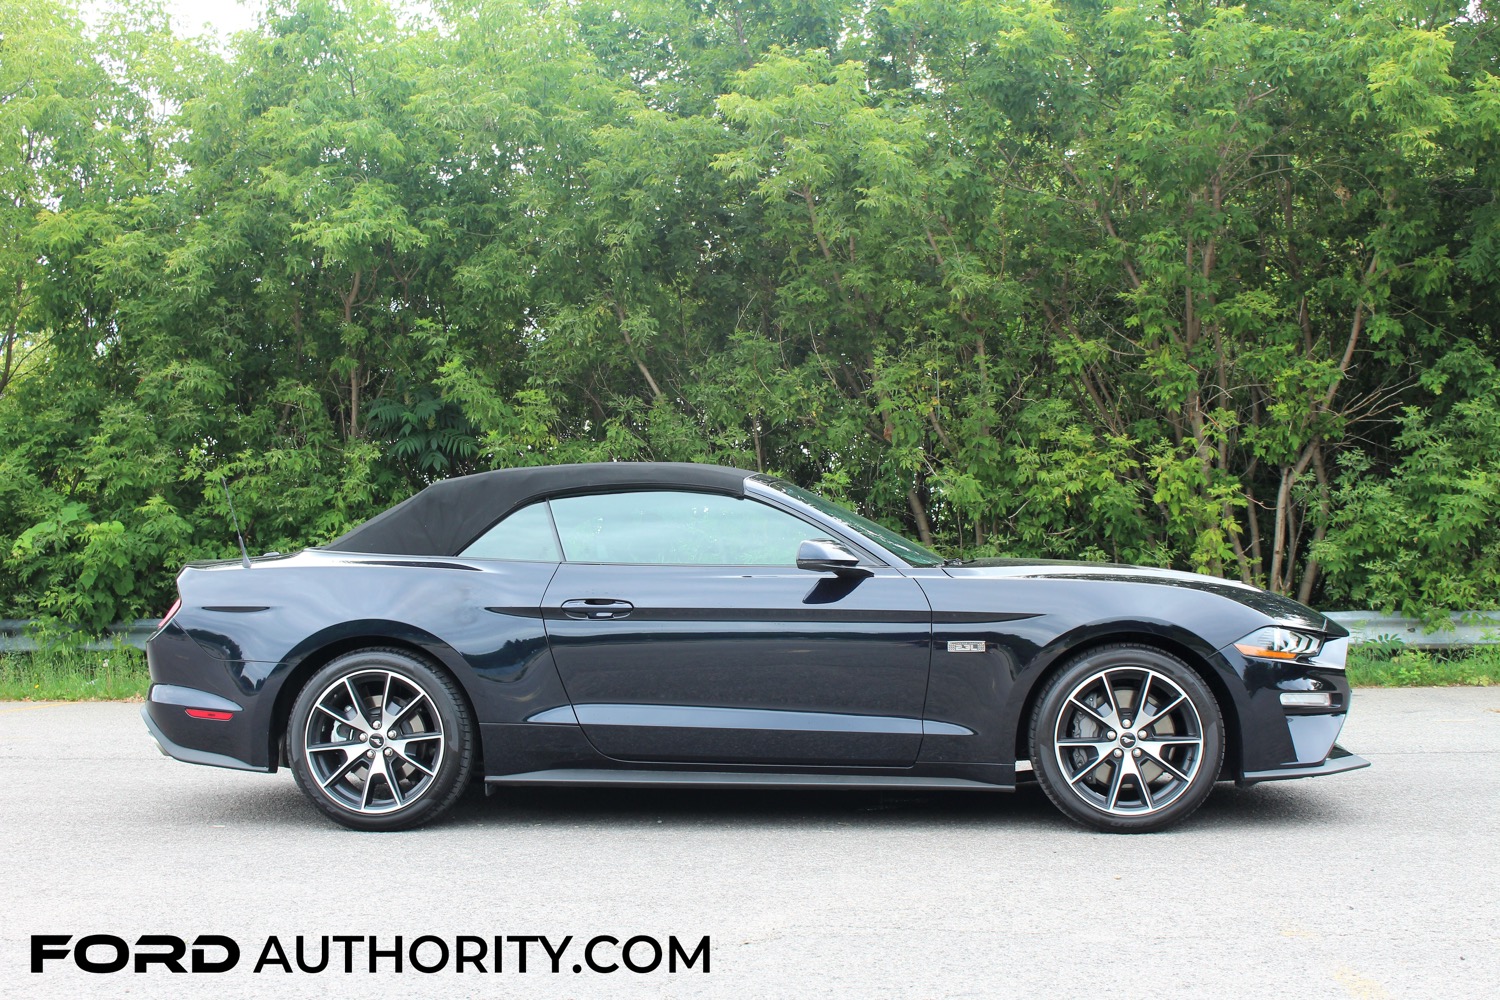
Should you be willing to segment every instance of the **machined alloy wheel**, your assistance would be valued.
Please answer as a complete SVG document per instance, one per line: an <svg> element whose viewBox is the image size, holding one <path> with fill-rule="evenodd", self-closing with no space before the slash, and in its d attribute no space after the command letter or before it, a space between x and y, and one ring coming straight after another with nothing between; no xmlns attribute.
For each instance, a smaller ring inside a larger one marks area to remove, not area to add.
<svg viewBox="0 0 1500 1000"><path fill-rule="evenodd" d="M1199 675L1179 658L1156 648L1133 645L1116 645L1090 651L1057 673L1039 700L1031 724L1034 765L1040 783L1054 803L1072 818L1101 829L1119 831L1148 831L1179 821L1202 804L1218 775L1223 759L1223 725L1217 702Z"/></svg>
<svg viewBox="0 0 1500 1000"><path fill-rule="evenodd" d="M464 703L451 678L403 650L363 649L334 660L312 677L294 704L287 732L288 755L299 786L320 809L339 822L358 829L384 830L405 828L428 820L446 810L466 785L472 762L472 729Z"/></svg>

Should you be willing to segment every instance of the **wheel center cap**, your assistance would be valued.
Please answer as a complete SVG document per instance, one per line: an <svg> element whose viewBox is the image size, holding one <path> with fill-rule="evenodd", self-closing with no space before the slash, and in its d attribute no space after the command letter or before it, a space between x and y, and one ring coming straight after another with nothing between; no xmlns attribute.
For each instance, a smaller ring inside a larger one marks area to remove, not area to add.
<svg viewBox="0 0 1500 1000"><path fill-rule="evenodd" d="M384 737L377 734L371 736L369 739L369 746L375 749L380 749L384 743Z"/></svg>
<svg viewBox="0 0 1500 1000"><path fill-rule="evenodd" d="M1127 732L1121 734L1119 741L1122 746L1128 748L1134 745L1136 738L1134 735Z"/></svg>

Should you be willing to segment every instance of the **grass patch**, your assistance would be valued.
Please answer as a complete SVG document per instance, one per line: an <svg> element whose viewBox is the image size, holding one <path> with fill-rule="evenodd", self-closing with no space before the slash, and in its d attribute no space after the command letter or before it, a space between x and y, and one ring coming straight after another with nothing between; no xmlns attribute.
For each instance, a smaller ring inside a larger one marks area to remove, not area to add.
<svg viewBox="0 0 1500 1000"><path fill-rule="evenodd" d="M1378 687L1445 686L1465 685L1488 686L1500 684L1500 646L1486 646L1446 651L1408 649L1384 644L1366 644L1350 648L1347 671L1352 686Z"/></svg>
<svg viewBox="0 0 1500 1000"><path fill-rule="evenodd" d="M72 646L49 646L30 652L0 653L0 700L64 701L119 700L139 700L144 698L150 682L144 651L121 645L108 650L87 650Z"/></svg>

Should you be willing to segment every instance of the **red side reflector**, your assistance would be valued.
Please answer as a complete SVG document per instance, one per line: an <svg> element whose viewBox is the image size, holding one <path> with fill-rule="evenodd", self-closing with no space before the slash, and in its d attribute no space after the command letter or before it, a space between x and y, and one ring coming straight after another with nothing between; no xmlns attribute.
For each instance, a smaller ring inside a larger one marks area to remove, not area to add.
<svg viewBox="0 0 1500 1000"><path fill-rule="evenodd" d="M181 599L179 596L173 603L166 614L160 621L157 626L158 630L164 628L181 608Z"/></svg>
<svg viewBox="0 0 1500 1000"><path fill-rule="evenodd" d="M234 713L226 711L189 708L185 710L187 715L194 718L215 721L227 721L233 718Z"/></svg>

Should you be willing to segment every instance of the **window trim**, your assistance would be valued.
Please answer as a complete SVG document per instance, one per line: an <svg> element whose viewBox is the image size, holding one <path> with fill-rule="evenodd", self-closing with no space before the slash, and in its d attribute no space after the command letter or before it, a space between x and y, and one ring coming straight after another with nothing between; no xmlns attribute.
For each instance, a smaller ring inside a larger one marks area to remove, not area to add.
<svg viewBox="0 0 1500 1000"><path fill-rule="evenodd" d="M559 556L559 564L567 562L566 550L562 542L551 506L552 497L545 497L538 501L546 510L547 521L557 548L557 552Z"/></svg>

